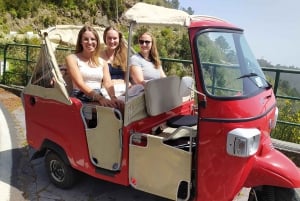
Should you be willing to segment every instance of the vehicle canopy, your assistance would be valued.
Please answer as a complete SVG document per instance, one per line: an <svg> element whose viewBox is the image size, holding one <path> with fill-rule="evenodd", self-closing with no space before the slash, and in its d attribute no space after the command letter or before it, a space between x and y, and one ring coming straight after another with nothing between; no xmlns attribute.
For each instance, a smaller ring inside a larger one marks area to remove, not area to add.
<svg viewBox="0 0 300 201"><path fill-rule="evenodd" d="M40 31L40 35L43 36L46 34L53 44L55 44L55 46L54 47L60 44L72 45L76 45L78 33L82 27L82 25L56 25L56 26L45 29ZM103 40L102 36L105 29L106 28L100 27L94 27L98 34L99 34L100 38L99 38L101 43L103 43Z"/></svg>
<svg viewBox="0 0 300 201"><path fill-rule="evenodd" d="M148 4L140 2L136 4L127 11L124 16L129 22L142 25L151 25L170 26L174 26L189 27L198 26L200 25L196 23L202 23L202 25L211 26L212 22L214 23L214 26L218 25L221 27L231 27L237 29L235 26L221 19L215 17L203 15L190 15L184 11Z"/></svg>

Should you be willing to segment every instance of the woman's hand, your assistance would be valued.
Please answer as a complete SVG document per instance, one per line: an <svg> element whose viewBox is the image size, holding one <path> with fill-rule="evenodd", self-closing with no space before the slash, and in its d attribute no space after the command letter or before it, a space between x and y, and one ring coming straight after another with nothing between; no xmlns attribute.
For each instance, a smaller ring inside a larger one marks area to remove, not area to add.
<svg viewBox="0 0 300 201"><path fill-rule="evenodd" d="M113 96L111 99L111 103L112 101L114 105L115 103L116 107L115 108L119 109L123 114L124 108L124 103L121 99L120 101L116 96Z"/></svg>
<svg viewBox="0 0 300 201"><path fill-rule="evenodd" d="M116 108L117 105L115 104L110 100L105 98L106 97L102 97L98 99L99 104L102 106L108 107L112 107Z"/></svg>
<svg viewBox="0 0 300 201"><path fill-rule="evenodd" d="M113 96L111 99L111 100L104 98L106 97L100 96L99 95L98 100L99 104L102 106L108 107L112 107L118 109L122 112L124 111L124 102L118 99L116 98L118 97Z"/></svg>

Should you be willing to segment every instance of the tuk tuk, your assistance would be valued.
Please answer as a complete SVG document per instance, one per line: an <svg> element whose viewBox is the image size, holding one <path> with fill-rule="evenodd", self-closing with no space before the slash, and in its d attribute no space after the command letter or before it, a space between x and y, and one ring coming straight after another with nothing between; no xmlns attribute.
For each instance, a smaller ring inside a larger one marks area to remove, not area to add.
<svg viewBox="0 0 300 201"><path fill-rule="evenodd" d="M137 3L124 14L129 26L128 47L131 47L134 27L139 25L180 26L188 30L189 42L192 55L192 75L180 77L175 75L147 82L140 93L129 93L129 75L126 79L125 105L124 114L116 109L92 104L85 104L70 95L72 84L60 70L54 55L55 47L53 42L70 42L73 37L68 37L77 26L57 26L42 32L43 42L37 64L30 81L23 91L22 96L25 111L27 143L36 150L32 158L45 157L45 166L51 182L60 188L69 188L73 186L78 172L83 172L96 178L126 186L173 200L216 201L227 201L235 199L242 188L250 188L249 201L261 201L265 200L276 201L300 201L294 188L300 188L300 173L298 167L288 158L272 146L270 134L275 127L278 115L275 96L271 85L267 80L251 51L243 34L243 30L221 19L209 16L189 15L182 11L141 3ZM104 31L99 27L99 34ZM219 56L214 58L212 52Z"/></svg>

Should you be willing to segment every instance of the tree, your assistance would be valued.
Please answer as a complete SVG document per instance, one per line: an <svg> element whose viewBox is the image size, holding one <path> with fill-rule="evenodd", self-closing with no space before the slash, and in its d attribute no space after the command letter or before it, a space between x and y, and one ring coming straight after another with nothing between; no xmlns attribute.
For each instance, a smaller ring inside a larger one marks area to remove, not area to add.
<svg viewBox="0 0 300 201"><path fill-rule="evenodd" d="M172 6L172 8L178 9L179 7L179 1L177 0L171 0L171 2L170 2Z"/></svg>
<svg viewBox="0 0 300 201"><path fill-rule="evenodd" d="M300 132L299 127L291 125L284 123L278 123L275 130L274 129L271 135L274 138L282 140L296 143L300 143ZM295 108L296 102L297 101L287 100L277 100L278 106L280 108L279 117L280 120L286 122L290 122L295 123L300 122L300 113L299 109Z"/></svg>
<svg viewBox="0 0 300 201"><path fill-rule="evenodd" d="M219 37L215 39L215 44L220 47L223 52L226 53L229 48L230 48L229 45L226 40L223 36L219 36Z"/></svg>
<svg viewBox="0 0 300 201"><path fill-rule="evenodd" d="M190 7L186 8L188 9L182 8L182 10L186 12L190 15L193 15L194 14L194 10Z"/></svg>
<svg viewBox="0 0 300 201"><path fill-rule="evenodd" d="M274 67L270 62L262 58L261 59L257 59L258 62L261 67Z"/></svg>

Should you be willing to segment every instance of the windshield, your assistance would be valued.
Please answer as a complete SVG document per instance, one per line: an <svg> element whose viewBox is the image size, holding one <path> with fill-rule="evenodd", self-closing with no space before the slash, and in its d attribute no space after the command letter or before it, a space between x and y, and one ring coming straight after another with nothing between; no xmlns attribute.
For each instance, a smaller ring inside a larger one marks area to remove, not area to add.
<svg viewBox="0 0 300 201"><path fill-rule="evenodd" d="M205 32L198 35L196 40L199 59L201 63L203 80L205 87L206 93L212 96L221 97L236 97L253 95L261 90L270 86L267 82L263 73L257 61L253 55L243 35L238 32L229 32L214 31L210 32Z"/></svg>

